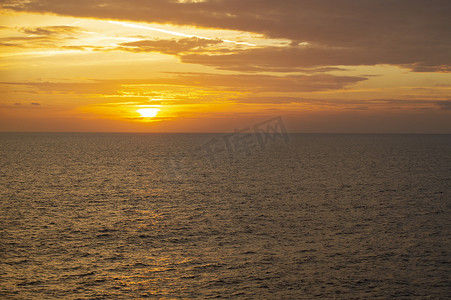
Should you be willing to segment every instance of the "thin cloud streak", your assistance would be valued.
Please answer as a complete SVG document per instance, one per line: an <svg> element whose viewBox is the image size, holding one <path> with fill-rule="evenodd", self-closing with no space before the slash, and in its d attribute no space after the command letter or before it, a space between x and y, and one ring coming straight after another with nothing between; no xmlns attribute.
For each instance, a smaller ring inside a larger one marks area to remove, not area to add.
<svg viewBox="0 0 451 300"><path fill-rule="evenodd" d="M208 40L217 40L214 38L212 38L196 35L187 34L174 31L167 30L153 27L145 26L134 24L124 22L114 21L107 21L110 22L108 23L121 25L126 27L142 29L164 33L176 36L191 38L196 38ZM245 42L238 42L226 39L220 39L222 42L231 43L238 45L256 46L257 45L253 44Z"/></svg>

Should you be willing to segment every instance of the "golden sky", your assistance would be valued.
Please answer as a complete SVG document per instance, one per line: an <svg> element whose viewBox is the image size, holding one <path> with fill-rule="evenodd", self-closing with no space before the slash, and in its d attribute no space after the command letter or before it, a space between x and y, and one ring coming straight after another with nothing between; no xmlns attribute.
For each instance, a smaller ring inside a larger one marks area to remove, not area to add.
<svg viewBox="0 0 451 300"><path fill-rule="evenodd" d="M341 0L223 1L219 0L149 1L138 0L120 1L7 0L0 3L0 131L187 132L229 132L275 116L282 116L290 132L451 133L451 2L447 0Z"/></svg>

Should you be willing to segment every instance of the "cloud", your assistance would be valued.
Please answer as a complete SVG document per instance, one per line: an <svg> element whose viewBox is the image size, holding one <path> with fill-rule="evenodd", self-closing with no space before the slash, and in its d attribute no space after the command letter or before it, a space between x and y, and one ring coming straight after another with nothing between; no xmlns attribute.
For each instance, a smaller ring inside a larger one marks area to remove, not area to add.
<svg viewBox="0 0 451 300"><path fill-rule="evenodd" d="M294 72L317 73L344 70L343 68L333 67L327 65L345 65L346 63L359 65L364 63L364 61L351 61L356 58L356 53L344 53L340 54L331 52L327 53L323 50L318 51L301 46L285 47L264 47L244 50L223 48L220 49L211 47L222 43L220 39L211 40L192 37L192 38L161 40L144 40L133 42L122 43L114 50L120 50L134 52L156 52L178 56L183 62L211 66L219 69L251 72L262 71L285 72Z"/></svg>
<svg viewBox="0 0 451 300"><path fill-rule="evenodd" d="M442 111L443 110L451 110L451 100L445 100L443 101L437 101L436 103Z"/></svg>
<svg viewBox="0 0 451 300"><path fill-rule="evenodd" d="M125 6L121 0L97 1L85 0L71 1L49 0L32 0L24 1L6 0L1 7L17 11L48 13L81 17L166 23L194 26L237 30L262 34L271 38L283 38L293 41L292 45L282 49L273 48L245 51L231 56L187 56L183 58L185 62L201 63L225 69L286 70L291 68L278 55L287 55L294 60L295 68L315 66L360 65L391 64L410 68L415 71L433 71L450 72L451 30L451 2L447 0L321 0L285 0L281 2L275 2L271 0L251 1L233 0L189 1L155 0L150 3L139 0L129 0ZM308 42L309 47L297 49L294 45L300 42ZM232 67L228 67L223 61L232 61ZM245 64L239 69L240 62ZM280 61L284 66L277 66ZM245 63L251 57L251 62ZM275 60L269 62L264 59Z"/></svg>
<svg viewBox="0 0 451 300"><path fill-rule="evenodd" d="M14 103L6 103L0 104L0 108L11 109L29 110L30 109L42 109L42 107L40 103L36 102L31 102L26 104L18 103L20 102L16 102Z"/></svg>
<svg viewBox="0 0 451 300"><path fill-rule="evenodd" d="M358 82L366 80L364 77L350 76L337 76L325 74L321 75L291 75L287 76L261 75L233 74L231 75L196 73L178 73L178 76L163 81L167 83L205 87L221 87L225 89L236 90L251 92L301 92L320 91L341 89Z"/></svg>
<svg viewBox="0 0 451 300"><path fill-rule="evenodd" d="M285 72L302 71L308 68L313 68L343 65L348 66L389 64L398 65L413 69L415 71L427 71L431 72L436 71L447 72L451 71L451 55L445 51L437 51L437 49L429 46L415 46L416 51L422 55L417 57L408 46L406 49L389 49L381 47L375 47L370 49L354 48L332 48L308 45L310 46L268 47L242 50L229 54L187 54L181 56L182 62L200 64L215 67L221 69L241 71L272 71Z"/></svg>
<svg viewBox="0 0 451 300"><path fill-rule="evenodd" d="M82 28L74 26L46 26L42 27L37 27L21 28L21 32L22 32L26 34L44 36L56 35L67 34L72 34L77 33L83 31Z"/></svg>
<svg viewBox="0 0 451 300"><path fill-rule="evenodd" d="M218 44L223 42L220 40L211 40L203 39L195 37L185 38L177 40L173 39L167 40L144 40L133 42L123 43L116 49L134 52L158 52L166 54L177 54L190 51L197 51L202 50L212 45Z"/></svg>
<svg viewBox="0 0 451 300"><path fill-rule="evenodd" d="M428 109L432 110L437 109L437 104L442 109L446 110L451 109L451 101L437 101L425 99L359 99L355 100L343 99L318 99L294 97L282 97L278 96L274 97L261 97L253 96L251 97L241 97L234 99L237 103L264 104L300 104L304 107L327 108L335 110L345 109L348 110L385 110L389 111L397 109L398 110L421 110Z"/></svg>
<svg viewBox="0 0 451 300"><path fill-rule="evenodd" d="M5 38L0 38L0 46L7 47L29 48L34 48L38 45L39 42L48 41L47 39L43 39L40 37L9 37ZM31 42L36 42L32 45ZM29 42L31 43L26 43Z"/></svg>
<svg viewBox="0 0 451 300"><path fill-rule="evenodd" d="M26 35L24 36L12 36L8 37L0 38L0 46L9 47L27 48L46 47L56 48L58 43L64 42L67 38L71 38L75 35L83 31L83 29L79 27L73 26L45 26L43 27L25 27L18 30L21 33Z"/></svg>
<svg viewBox="0 0 451 300"><path fill-rule="evenodd" d="M366 80L364 77L350 76L337 76L325 74L315 75L294 75L286 76L264 75L230 74L184 73L168 73L174 75L167 78L158 78L137 80L138 79L108 80L93 80L89 82L0 82L0 84L18 86L33 87L33 91L51 93L74 94L116 95L122 93L128 94L136 89L141 94L144 88L150 90L155 89L152 85L159 85L193 87L200 89L213 89L221 91L262 92L304 92L333 90L346 88L350 85Z"/></svg>
<svg viewBox="0 0 451 300"><path fill-rule="evenodd" d="M6 86L24 87L23 92L39 93L60 94L69 94L92 95L115 95L120 88L120 82L112 80L111 81L105 80L92 80L87 82L0 82L0 85ZM28 87L32 87L32 90L28 89ZM127 81L123 82L126 83Z"/></svg>

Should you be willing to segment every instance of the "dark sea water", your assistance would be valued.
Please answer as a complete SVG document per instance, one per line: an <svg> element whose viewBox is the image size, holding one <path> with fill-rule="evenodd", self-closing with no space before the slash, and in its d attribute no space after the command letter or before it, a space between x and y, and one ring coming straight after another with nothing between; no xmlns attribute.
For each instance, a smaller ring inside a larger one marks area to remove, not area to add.
<svg viewBox="0 0 451 300"><path fill-rule="evenodd" d="M224 135L218 134L2 133L0 139L0 299L201 299L220 298L243 299L449 299L451 295L451 135L403 135L289 134L287 139L280 138L231 150L223 147Z"/></svg>

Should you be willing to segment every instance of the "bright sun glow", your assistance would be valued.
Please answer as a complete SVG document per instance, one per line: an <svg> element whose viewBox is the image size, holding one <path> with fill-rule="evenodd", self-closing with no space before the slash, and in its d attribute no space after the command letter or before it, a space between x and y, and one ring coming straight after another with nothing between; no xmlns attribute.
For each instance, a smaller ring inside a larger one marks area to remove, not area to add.
<svg viewBox="0 0 451 300"><path fill-rule="evenodd" d="M137 111L142 117L147 118L152 118L156 116L160 110L161 109L155 108L144 108L142 109L138 109Z"/></svg>

